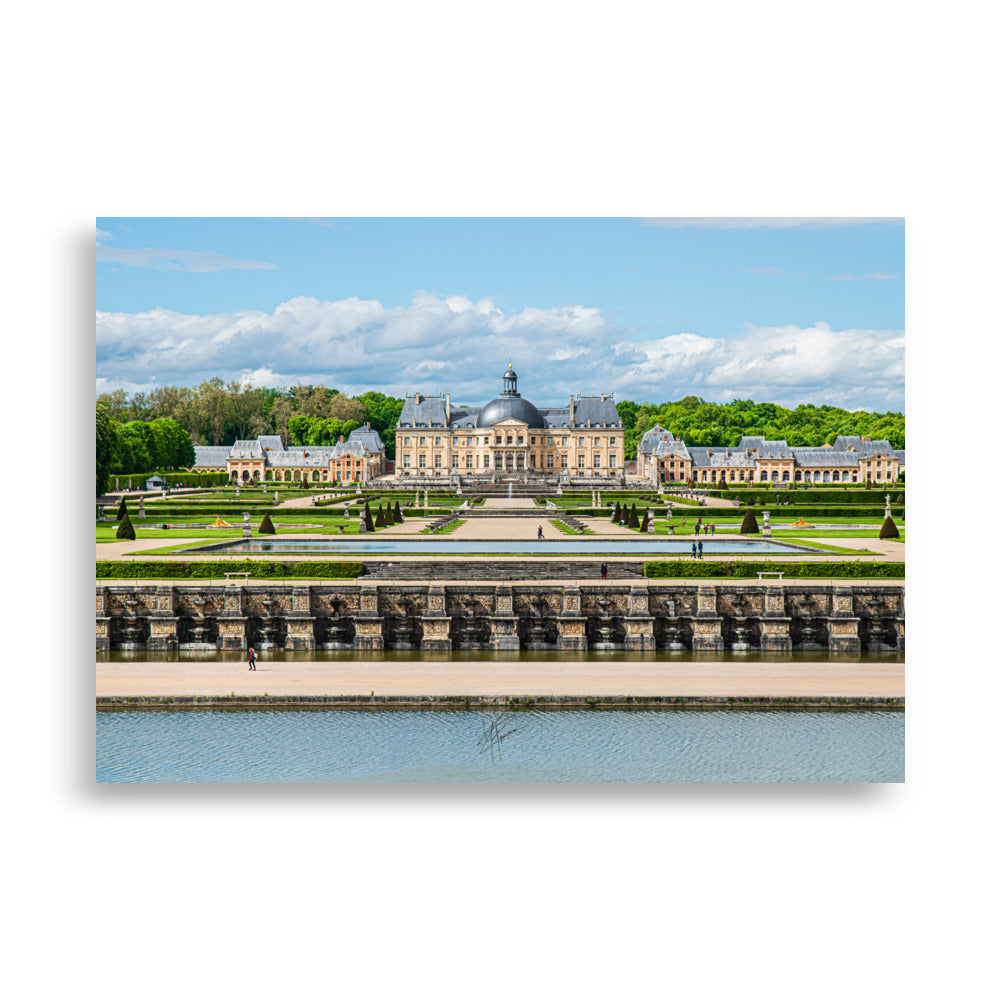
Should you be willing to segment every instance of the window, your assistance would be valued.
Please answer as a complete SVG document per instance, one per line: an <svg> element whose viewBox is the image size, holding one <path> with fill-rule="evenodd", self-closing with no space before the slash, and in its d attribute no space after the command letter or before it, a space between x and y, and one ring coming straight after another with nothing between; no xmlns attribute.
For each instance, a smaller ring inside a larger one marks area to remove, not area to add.
<svg viewBox="0 0 1000 1000"><path fill-rule="evenodd" d="M424 446L426 443L426 438L422 436L419 438L419 442L420 446Z"/></svg>
<svg viewBox="0 0 1000 1000"><path fill-rule="evenodd" d="M535 445L536 443L536 439L533 435L530 440L531 445Z"/></svg>
<svg viewBox="0 0 1000 1000"><path fill-rule="evenodd" d="M565 436L561 438L561 443L564 447L568 445L568 437Z"/></svg>
<svg viewBox="0 0 1000 1000"><path fill-rule="evenodd" d="M502 442L502 437L498 435L495 438L495 444L501 444Z"/></svg>
<svg viewBox="0 0 1000 1000"><path fill-rule="evenodd" d="M600 455L595 453L594 460L594 468L600 468Z"/></svg>
<svg viewBox="0 0 1000 1000"><path fill-rule="evenodd" d="M789 481L789 471L785 470L782 475L782 481L787 482Z"/></svg>
<svg viewBox="0 0 1000 1000"><path fill-rule="evenodd" d="M561 469L567 469L568 465L567 457L564 453L560 456L561 458Z"/></svg>
<svg viewBox="0 0 1000 1000"><path fill-rule="evenodd" d="M547 439L547 443L549 446L553 445L553 441L554 441L553 437L549 436Z"/></svg>
<svg viewBox="0 0 1000 1000"><path fill-rule="evenodd" d="M616 468L616 457L613 453L609 459L609 464L610 468Z"/></svg>
<svg viewBox="0 0 1000 1000"><path fill-rule="evenodd" d="M524 439L522 435L518 435L517 438L517 444L521 445L522 444L524 443Z"/></svg>
<svg viewBox="0 0 1000 1000"><path fill-rule="evenodd" d="M470 454L466 454L466 468L470 470L473 466L473 456Z"/></svg>
<svg viewBox="0 0 1000 1000"><path fill-rule="evenodd" d="M408 446L410 443L410 439L407 435L403 440L404 446Z"/></svg>
<svg viewBox="0 0 1000 1000"><path fill-rule="evenodd" d="M616 438L612 436L610 439L610 446L614 447L616 444Z"/></svg>
<svg viewBox="0 0 1000 1000"><path fill-rule="evenodd" d="M452 459L452 468L458 468L459 463L457 454L453 454Z"/></svg>
<svg viewBox="0 0 1000 1000"><path fill-rule="evenodd" d="M442 441L441 437L435 437L435 446L441 446Z"/></svg>
<svg viewBox="0 0 1000 1000"><path fill-rule="evenodd" d="M433 466L437 469L441 468L441 457L439 453L434 456L435 461Z"/></svg>
<svg viewBox="0 0 1000 1000"><path fill-rule="evenodd" d="M425 455L421 454L419 457L419 466L422 470L426 466Z"/></svg>
<svg viewBox="0 0 1000 1000"><path fill-rule="evenodd" d="M533 469L536 465L536 457L534 453L533 452L530 456L530 465Z"/></svg>
<svg viewBox="0 0 1000 1000"><path fill-rule="evenodd" d="M473 441L474 440L470 437L466 437L466 446L471 448Z"/></svg>
<svg viewBox="0 0 1000 1000"><path fill-rule="evenodd" d="M546 465L547 469L553 469L553 457L550 453L546 459Z"/></svg>
<svg viewBox="0 0 1000 1000"><path fill-rule="evenodd" d="M578 454L578 468L584 468L585 464L585 456L582 454Z"/></svg>

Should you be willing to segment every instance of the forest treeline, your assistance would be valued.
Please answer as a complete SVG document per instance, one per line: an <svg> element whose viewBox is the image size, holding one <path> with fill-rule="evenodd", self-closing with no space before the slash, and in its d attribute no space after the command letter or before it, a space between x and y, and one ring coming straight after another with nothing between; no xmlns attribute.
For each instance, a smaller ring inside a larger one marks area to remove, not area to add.
<svg viewBox="0 0 1000 1000"><path fill-rule="evenodd" d="M264 434L279 434L287 445L329 445L367 421L380 433L389 459L395 458L395 428L404 400L373 391L354 397L324 386L300 385L286 389L254 387L213 377L195 387L162 386L148 393L117 391L97 397L119 429L119 472L140 471L159 466L158 458L177 460L183 446L169 426L156 421L171 421L190 438L190 443L222 445ZM626 459L635 459L638 441L657 422L692 446L735 446L743 435L761 435L771 439L785 439L791 447L832 443L838 435L869 435L874 439L886 438L894 448L905 448L905 421L902 413L851 411L827 405L803 404L791 409L773 403L736 400L721 405L690 395L678 401L661 403L619 401L618 410L625 427ZM150 444L172 440L171 451L164 443L158 452ZM159 428L151 438L152 425Z"/></svg>
<svg viewBox="0 0 1000 1000"><path fill-rule="evenodd" d="M618 410L625 428L626 459L635 459L637 446L646 431L658 423L690 446L735 446L744 435L786 440L789 446L820 446L834 441L838 435L870 435L873 440L886 438L893 448L905 448L905 419L903 413L852 411L826 405L803 404L791 409L772 403L756 403L751 400L736 400L723 404L707 402L697 396L687 396L678 401L658 404L623 401L618 403Z"/></svg>

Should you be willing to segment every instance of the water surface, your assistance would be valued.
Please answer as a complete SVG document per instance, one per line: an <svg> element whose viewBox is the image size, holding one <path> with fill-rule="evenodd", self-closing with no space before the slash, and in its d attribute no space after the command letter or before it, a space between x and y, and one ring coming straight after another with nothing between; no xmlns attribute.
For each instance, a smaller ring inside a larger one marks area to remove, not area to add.
<svg viewBox="0 0 1000 1000"><path fill-rule="evenodd" d="M477 711L365 710L265 711L118 711L97 713L97 781L108 782L902 782L904 765L904 716L902 712L638 711L525 711L508 713L499 720L506 738L482 744L484 731L499 715Z"/></svg>

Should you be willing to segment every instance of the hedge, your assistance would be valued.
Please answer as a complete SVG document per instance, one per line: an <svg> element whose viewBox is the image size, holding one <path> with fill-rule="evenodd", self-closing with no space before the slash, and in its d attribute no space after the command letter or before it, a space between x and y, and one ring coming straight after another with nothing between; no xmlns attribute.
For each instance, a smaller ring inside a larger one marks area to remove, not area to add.
<svg viewBox="0 0 1000 1000"><path fill-rule="evenodd" d="M290 561L269 562L248 560L190 561L148 560L122 561L98 561L96 565L96 579L223 579L226 572L247 572L252 579L299 578L334 579L351 579L361 576L364 571L363 563L318 561L314 562Z"/></svg>
<svg viewBox="0 0 1000 1000"><path fill-rule="evenodd" d="M119 489L144 487L146 480L155 475L164 479L167 486L190 483L199 487L226 485L229 481L229 475L224 472L162 472L158 471L141 474L120 474L110 473L108 479L108 490L114 492L116 479Z"/></svg>
<svg viewBox="0 0 1000 1000"><path fill-rule="evenodd" d="M874 562L848 561L824 563L820 562L800 562L752 561L741 562L708 561L680 559L668 561L646 562L643 567L645 576L651 578L710 578L723 577L755 579L758 572L782 572L786 578L862 578L905 579L905 564L901 562Z"/></svg>
<svg viewBox="0 0 1000 1000"><path fill-rule="evenodd" d="M725 496L717 489L703 490L709 496L716 496L729 500L738 499L742 504L755 497L764 500L775 494L792 499L794 504L833 505L851 504L870 505L875 502L870 491L864 489L837 487L824 489L811 487L804 488L799 485L793 488L787 483L770 485L761 483L748 487L744 485L738 489L731 486L725 492ZM883 494L888 492L893 504L897 495L905 502L905 491L902 486L894 483L877 483L871 488Z"/></svg>

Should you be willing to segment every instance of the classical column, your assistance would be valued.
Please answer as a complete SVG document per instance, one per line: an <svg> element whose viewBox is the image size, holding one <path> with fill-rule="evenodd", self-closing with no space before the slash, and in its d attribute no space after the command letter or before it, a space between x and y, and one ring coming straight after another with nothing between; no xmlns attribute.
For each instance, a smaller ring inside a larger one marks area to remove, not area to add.
<svg viewBox="0 0 1000 1000"><path fill-rule="evenodd" d="M715 586L699 586L697 594L697 608L696 617L693 623L692 648L695 652L720 652L725 648L721 630L722 619L717 612L717 592Z"/></svg>
<svg viewBox="0 0 1000 1000"><path fill-rule="evenodd" d="M110 643L108 632L110 601L110 596L108 587L96 587L95 604L96 626L96 650L100 652L109 651Z"/></svg>
<svg viewBox="0 0 1000 1000"><path fill-rule="evenodd" d="M520 649L520 641L517 631L517 617L513 612L513 597L512 588L508 586L497 586L495 590L495 612L491 619L491 636L489 642L489 648L496 650L515 650Z"/></svg>
<svg viewBox="0 0 1000 1000"><path fill-rule="evenodd" d="M625 620L626 634L625 641L626 649L633 650L651 650L655 648L655 642L653 632L653 618L649 613L649 600L648 587L644 585L635 585L630 588L629 599L629 611Z"/></svg>
<svg viewBox="0 0 1000 1000"><path fill-rule="evenodd" d="M427 613L421 619L423 627L423 635L421 643L421 650L442 651L451 650L452 646L450 635L450 616L446 614L445 591L443 586L433 585L428 587L427 596Z"/></svg>
<svg viewBox="0 0 1000 1000"><path fill-rule="evenodd" d="M558 637L557 642L557 648L563 650L585 651L587 649L586 622L581 613L581 593L579 587L565 587L562 593L562 606L561 613L557 618Z"/></svg>
<svg viewBox="0 0 1000 1000"><path fill-rule="evenodd" d="M374 584L368 584L362 583L360 588L359 605L359 611L355 619L355 633L354 646L356 650L375 651L380 651L384 649L383 627L383 618L379 615L378 600L378 586Z"/></svg>

